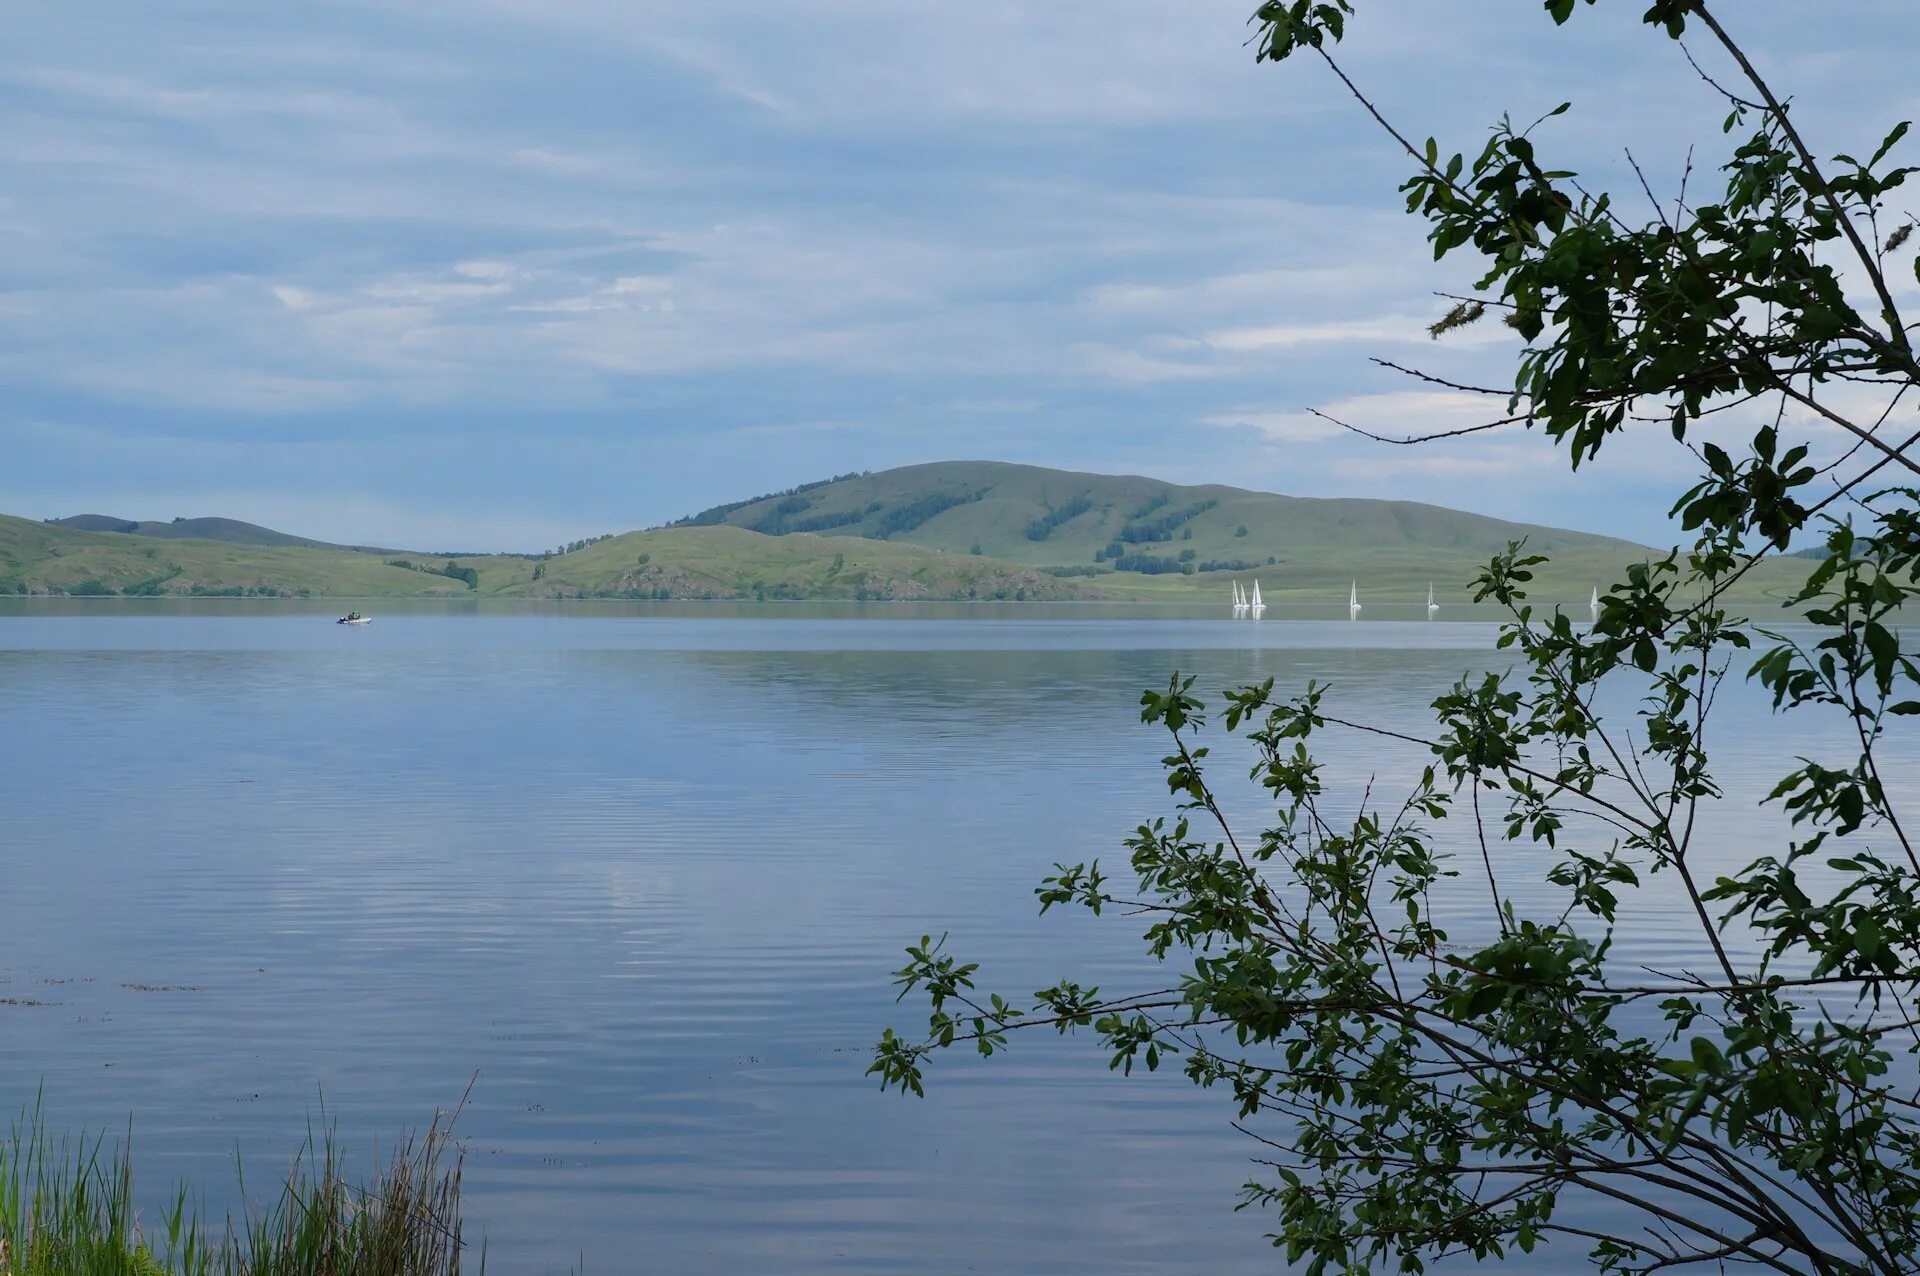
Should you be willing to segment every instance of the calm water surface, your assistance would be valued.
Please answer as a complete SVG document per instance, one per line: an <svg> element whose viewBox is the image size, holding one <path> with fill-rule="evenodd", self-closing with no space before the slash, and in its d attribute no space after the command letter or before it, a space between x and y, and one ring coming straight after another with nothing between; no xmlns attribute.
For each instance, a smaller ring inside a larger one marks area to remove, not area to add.
<svg viewBox="0 0 1920 1276"><path fill-rule="evenodd" d="M1229 1211L1255 1148L1228 1128L1225 1103L1172 1076L1111 1076L1090 1040L1029 1040L994 1064L943 1059L925 1102L882 1095L862 1074L879 1028L923 1022L888 986L905 941L945 930L994 987L1020 993L1069 975L1115 987L1156 976L1137 954L1136 922L1036 915L1031 888L1056 860L1125 859L1118 842L1141 820L1166 811L1158 735L1137 723L1138 692L1179 667L1210 690L1249 679L1329 680L1349 715L1408 727L1454 677L1499 663L1492 625L1229 621L1086 609L385 608L372 627L341 630L315 607L63 605L0 610L0 1106L44 1101L56 1125L133 1129L141 1172L152 1191L186 1176L225 1211L232 1154L277 1165L322 1109L367 1164L394 1133L423 1124L479 1077L464 1117L471 1222L490 1238L493 1269L690 1272L1253 1272L1279 1269L1259 1215ZM1764 704L1744 690L1726 703L1722 774L1737 795L1711 849L1731 865L1775 826L1750 803L1783 765L1757 752ZM1672 900L1657 896L1624 923L1622 944L1651 964L1696 961ZM1330 749L1337 782L1400 774L1418 757L1348 742Z"/></svg>

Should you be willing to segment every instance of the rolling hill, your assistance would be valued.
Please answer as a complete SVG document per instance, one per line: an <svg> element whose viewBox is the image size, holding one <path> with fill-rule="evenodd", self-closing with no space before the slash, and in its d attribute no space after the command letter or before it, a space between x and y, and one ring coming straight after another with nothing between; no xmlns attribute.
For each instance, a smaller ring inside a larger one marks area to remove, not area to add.
<svg viewBox="0 0 1920 1276"><path fill-rule="evenodd" d="M1462 552L1480 560L1522 535L1545 553L1588 548L1638 555L1643 547L1617 538L1518 524L1417 502L1283 496L1217 485L1182 486L1151 478L1077 473L995 462L943 462L847 476L704 511L675 526L730 525L773 535L807 532L897 541L1043 567L1098 566L1125 557L1175 558L1190 549L1195 563L1298 566L1337 553L1414 550L1424 554Z"/></svg>
<svg viewBox="0 0 1920 1276"><path fill-rule="evenodd" d="M1536 576L1534 596L1544 602L1578 603L1652 551L1627 541L1575 531L1523 525L1416 502L1286 496L1215 485L1183 486L1145 477L1084 474L994 462L946 462L843 476L709 509L665 527L582 543L569 552L534 555L444 555L330 546L224 518L136 524L94 514L44 524L0 516L0 594L222 594L363 597L411 595L647 598L1070 599L1225 600L1231 580L1259 580L1269 601L1343 602L1352 581L1367 601L1423 601L1430 583L1443 603L1464 602L1472 577L1513 540L1551 556ZM1741 581L1740 597L1779 597L1810 570L1809 560L1776 560Z"/></svg>
<svg viewBox="0 0 1920 1276"><path fill-rule="evenodd" d="M987 558L950 554L920 546L802 534L773 537L730 526L651 529L612 537L568 553L536 558L489 556L455 560L478 571L477 593L555 598L572 597L935 600L1067 600L1089 592L1075 582Z"/></svg>
<svg viewBox="0 0 1920 1276"><path fill-rule="evenodd" d="M192 539L244 545L340 549L360 548L332 544L280 532L251 523L219 517L178 518L168 522L129 520L99 514L82 514L48 521L50 525L81 531L114 533L166 539Z"/></svg>
<svg viewBox="0 0 1920 1276"><path fill-rule="evenodd" d="M243 544L84 530L0 516L0 594L370 597L395 596L487 596L665 598L1071 599L1087 592L1077 583L1013 565L916 546L799 535L775 539L729 526L635 532L595 542L571 553L546 556L378 554L333 548Z"/></svg>
<svg viewBox="0 0 1920 1276"><path fill-rule="evenodd" d="M838 478L703 511L674 526L734 526L775 536L808 533L902 542L1089 577L1102 592L1149 596L1211 588L1225 593L1227 578L1259 575L1269 596L1322 592L1358 578L1365 588L1404 592L1434 581L1442 590L1454 590L1510 542L1521 538L1565 567L1570 580L1608 573L1648 552L1632 542L1592 534L1519 524L1417 502L1283 496L1217 485L1183 486L1145 477L1076 473L994 462L943 462Z"/></svg>
<svg viewBox="0 0 1920 1276"><path fill-rule="evenodd" d="M0 594L108 594L135 595L182 594L373 597L406 594L467 592L463 583L443 578L424 589L421 574L395 567L376 555L343 549L274 544L263 545L79 529L0 515Z"/></svg>

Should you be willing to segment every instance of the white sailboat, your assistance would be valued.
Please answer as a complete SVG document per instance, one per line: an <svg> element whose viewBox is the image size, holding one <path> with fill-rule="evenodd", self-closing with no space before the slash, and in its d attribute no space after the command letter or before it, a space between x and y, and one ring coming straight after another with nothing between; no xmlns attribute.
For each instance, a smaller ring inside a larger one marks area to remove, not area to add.
<svg viewBox="0 0 1920 1276"><path fill-rule="evenodd" d="M1362 607L1357 596L1357 581L1350 586L1349 620L1357 620Z"/></svg>
<svg viewBox="0 0 1920 1276"><path fill-rule="evenodd" d="M1261 595L1260 585L1257 578L1254 583L1249 610L1252 617L1257 619L1261 617L1266 607Z"/></svg>
<svg viewBox="0 0 1920 1276"><path fill-rule="evenodd" d="M1591 618L1596 624L1600 608L1600 602L1597 587L1592 590L1589 606Z"/></svg>
<svg viewBox="0 0 1920 1276"><path fill-rule="evenodd" d="M1430 581L1429 590L1429 596L1427 604L1427 614L1430 619L1437 614L1439 607L1435 600L1433 584Z"/></svg>
<svg viewBox="0 0 1920 1276"><path fill-rule="evenodd" d="M1242 617L1247 613L1248 604L1239 586L1237 581L1232 581L1232 615L1236 618Z"/></svg>

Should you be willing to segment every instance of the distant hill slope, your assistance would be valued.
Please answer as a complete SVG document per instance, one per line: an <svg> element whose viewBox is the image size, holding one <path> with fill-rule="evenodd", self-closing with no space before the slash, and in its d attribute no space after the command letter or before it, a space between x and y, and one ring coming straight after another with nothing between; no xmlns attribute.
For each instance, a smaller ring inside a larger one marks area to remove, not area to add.
<svg viewBox="0 0 1920 1276"><path fill-rule="evenodd" d="M83 530L0 515L0 594L378 597L385 596L491 596L652 598L999 599L1061 600L1084 596L1083 586L1029 569L969 555L950 555L924 547L798 535L775 539L728 526L634 532L593 543L574 552L547 556L371 554L330 547L256 545Z"/></svg>
<svg viewBox="0 0 1920 1276"><path fill-rule="evenodd" d="M905 542L1041 567L1156 566L1152 560L1192 561L1197 571L1248 571L1256 567L1312 568L1316 563L1352 562L1356 555L1411 552L1430 556L1437 567L1463 557L1478 563L1521 536L1545 553L1593 549L1638 556L1643 547L1610 537L1513 523L1417 502L1283 496L1217 485L1183 486L1145 477L1096 475L993 462L943 462L848 476L705 511L676 525L731 525L774 535L807 532Z"/></svg>
<svg viewBox="0 0 1920 1276"><path fill-rule="evenodd" d="M1089 592L1076 582L991 559L946 553L921 546L799 534L773 537L729 526L656 529L617 536L569 553L534 559L493 557L458 560L479 569L478 591L484 594L514 594L541 597L968 600L1067 600Z"/></svg>
<svg viewBox="0 0 1920 1276"><path fill-rule="evenodd" d="M395 567L374 554L313 545L253 544L92 531L0 515L0 594L183 594L362 597L424 593L465 594L468 587L452 579L428 580L416 572Z"/></svg>
<svg viewBox="0 0 1920 1276"><path fill-rule="evenodd" d="M1343 606L1352 585L1365 603L1425 601L1429 586L1446 607L1469 601L1471 579L1510 542L1522 538L1552 561L1535 573L1534 599L1583 608L1592 588L1608 586L1653 551L1625 540L1508 522L1416 502L1288 497L1221 486L1182 486L1144 477L1083 474L992 462L949 462L837 478L712 509L667 528L633 532L543 556L457 555L345 548L220 518L137 524L93 514L46 524L0 516L0 594L234 595L828 599L1029 599L1129 598L1225 604L1233 581L1259 584L1269 602ZM1811 570L1808 559L1770 562L1741 578L1742 597L1782 597Z"/></svg>
<svg viewBox="0 0 1920 1276"><path fill-rule="evenodd" d="M1449 607L1469 600L1469 582L1509 543L1520 539L1552 561L1536 571L1533 595L1543 601L1583 607L1591 590L1619 580L1625 567L1653 552L1630 541L1582 532L1516 523L1418 502L1285 496L1218 485L1184 486L1146 477L1091 474L996 462L941 462L838 477L710 509L675 523L673 528L735 527L777 537L812 535L847 541L918 545L956 555L975 555L1081 579L1099 596L1173 601L1228 598L1230 580L1259 581L1269 601L1344 604L1351 585L1368 601L1424 601L1429 587ZM1805 565L1765 563L1740 581L1741 597L1783 597L1806 576Z"/></svg>
<svg viewBox="0 0 1920 1276"><path fill-rule="evenodd" d="M50 525L64 527L74 530L100 532L138 533L140 526L138 521L121 519L111 516L92 514L83 514L64 518L43 520Z"/></svg>
<svg viewBox="0 0 1920 1276"><path fill-rule="evenodd" d="M300 537L242 521L217 517L182 518L166 522L128 520L99 514L83 514L48 521L50 525L87 532L106 532L169 539L193 539L245 545L343 549L355 548Z"/></svg>

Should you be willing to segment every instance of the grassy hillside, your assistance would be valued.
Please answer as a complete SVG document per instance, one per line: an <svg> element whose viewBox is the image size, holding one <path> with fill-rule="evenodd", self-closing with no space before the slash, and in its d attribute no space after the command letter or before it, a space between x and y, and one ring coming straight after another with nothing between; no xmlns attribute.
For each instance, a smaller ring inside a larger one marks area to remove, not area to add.
<svg viewBox="0 0 1920 1276"><path fill-rule="evenodd" d="M83 514L50 521L51 525L79 531L106 532L166 539L194 539L246 545L342 549L358 547L340 546L297 536L238 520L216 517L183 518L165 522L153 520L139 521L94 514Z"/></svg>
<svg viewBox="0 0 1920 1276"><path fill-rule="evenodd" d="M280 546L253 546L206 540L167 539L113 532L90 532L0 515L0 593L221 594L366 597L411 594L461 594L468 591L463 583L442 577L435 579L388 565L381 557L347 550Z"/></svg>
<svg viewBox="0 0 1920 1276"><path fill-rule="evenodd" d="M475 557L451 560L478 573L476 593L561 598L569 597L823 599L1072 599L1086 593L1079 583L984 558L947 554L919 546L801 535L774 538L730 526L649 530L623 534L553 558Z"/></svg>
<svg viewBox="0 0 1920 1276"><path fill-rule="evenodd" d="M380 555L343 550L264 546L86 531L0 516L0 594L40 593L379 597L513 595L541 597L947 599L1070 599L1085 593L1077 583L990 560L904 545L802 536L772 538L728 526L629 533L554 557Z"/></svg>
<svg viewBox="0 0 1920 1276"><path fill-rule="evenodd" d="M1182 486L1144 477L1085 474L990 462L947 462L847 477L695 515L685 525L731 525L774 535L809 532L911 543L1041 567L1102 567L1136 558L1238 566L1217 571L1277 567L1291 575L1382 556L1483 559L1521 535L1546 553L1591 548L1638 555L1640 547L1609 537L1523 525L1414 502L1293 497L1220 486Z"/></svg>
<svg viewBox="0 0 1920 1276"><path fill-rule="evenodd" d="M1623 565L1646 556L1645 547L1611 537L1514 523L1416 502L1291 497L1221 486L1181 486L1146 477L1095 475L992 462L943 462L839 478L706 511L676 526L735 526L777 536L804 533L922 545L1048 569L1095 573L1086 582L1103 595L1174 600L1227 595L1230 580L1260 580L1264 594L1274 601L1343 599L1352 581L1369 597L1423 600L1429 581L1445 601L1464 601L1467 583L1488 559L1518 538L1554 560L1539 578L1540 597L1567 602L1615 579ZM1747 596L1780 592L1805 569L1771 564L1742 588Z"/></svg>
<svg viewBox="0 0 1920 1276"><path fill-rule="evenodd" d="M1258 583L1271 602L1343 605L1352 582L1366 603L1423 603L1430 582L1443 605L1466 602L1471 578L1513 539L1551 556L1533 591L1540 602L1577 605L1651 552L1626 540L1512 523L1414 502L1287 497L1220 486L1185 487L1143 477L1082 474L989 462L951 462L847 476L710 510L669 527L607 538L561 554L456 556L350 549L313 543L248 544L246 537L299 539L227 519L127 526L103 515L66 520L93 530L0 517L0 593L231 594L367 597L410 595L657 598L996 599L1114 598L1225 604L1232 580ZM1772 561L1741 584L1735 599L1781 597L1812 568L1810 559ZM184 536L200 526L224 539Z"/></svg>

